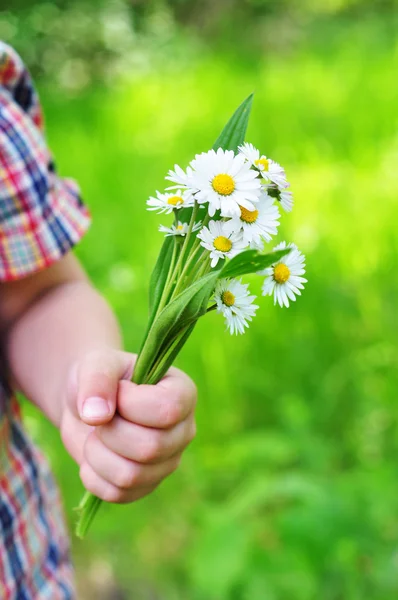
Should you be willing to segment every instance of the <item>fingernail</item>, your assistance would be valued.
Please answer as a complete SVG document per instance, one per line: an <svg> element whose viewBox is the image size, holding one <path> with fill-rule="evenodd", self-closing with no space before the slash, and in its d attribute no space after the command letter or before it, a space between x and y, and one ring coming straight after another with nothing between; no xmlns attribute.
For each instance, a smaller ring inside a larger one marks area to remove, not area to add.
<svg viewBox="0 0 398 600"><path fill-rule="evenodd" d="M109 416L110 412L109 406L107 402L103 398L99 397L90 397L84 401L82 409L82 416L88 418L100 418L104 417Z"/></svg>

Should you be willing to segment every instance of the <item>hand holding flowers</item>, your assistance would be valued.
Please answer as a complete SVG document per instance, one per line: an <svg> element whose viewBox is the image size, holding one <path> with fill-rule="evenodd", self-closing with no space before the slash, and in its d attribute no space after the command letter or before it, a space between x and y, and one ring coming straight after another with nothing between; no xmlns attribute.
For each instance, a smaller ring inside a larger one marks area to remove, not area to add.
<svg viewBox="0 0 398 600"><path fill-rule="evenodd" d="M171 368L166 376L156 386L136 385L130 381L136 356L122 351L107 348L102 350L89 353L78 360L70 371L68 388L62 413L61 432L63 443L80 467L80 476L87 490L109 502L125 503L134 501L148 494L167 476L177 468L182 452L195 435L194 409L196 401L196 387L188 376L176 368Z"/></svg>
<svg viewBox="0 0 398 600"><path fill-rule="evenodd" d="M279 207L288 212L293 208L293 200L283 167L244 141L252 100L251 95L240 106L227 124L212 150L197 155L184 171L178 164L168 174L166 179L173 184L163 193L158 192L148 200L148 209L174 216L174 223L158 228L166 237L150 281L150 314L145 338L135 365L132 380L135 384L155 384L162 379L189 337L199 318L214 310L223 315L230 334L242 334L255 315L258 306L254 304L255 298L240 278L249 273L257 273L265 277L262 289L264 295L273 295L275 303L287 307L301 292L304 282L304 257L293 244L280 243L271 253L263 254L264 243L270 241L277 232L280 221ZM78 535L84 536L100 504L100 499L87 492L80 506L81 514L77 529Z"/></svg>

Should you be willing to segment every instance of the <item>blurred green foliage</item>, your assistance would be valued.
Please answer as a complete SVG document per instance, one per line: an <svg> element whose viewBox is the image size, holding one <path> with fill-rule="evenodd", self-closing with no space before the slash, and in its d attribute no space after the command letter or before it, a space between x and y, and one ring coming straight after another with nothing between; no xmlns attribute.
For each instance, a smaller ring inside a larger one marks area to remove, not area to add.
<svg viewBox="0 0 398 600"><path fill-rule="evenodd" d="M318 27L331 20L343 19L355 24L359 19L383 16L387 18L398 9L398 0L249 0L41 0L33 2L29 0L0 0L0 38L17 47L23 56L28 57L30 68L34 76L45 76L72 94L98 83L111 84L124 73L136 73L151 70L163 60L169 67L171 62L188 64L195 51L202 53L210 48L236 48L236 35L239 31L239 51L248 53L271 51L285 54L306 40L307 31L316 32Z"/></svg>
<svg viewBox="0 0 398 600"><path fill-rule="evenodd" d="M157 30L148 41L150 16L142 5L139 39L142 70L124 62L123 77L108 79L108 86L64 86L45 69L39 86L47 117L48 136L62 173L78 178L95 219L78 253L98 288L106 295L120 317L128 350L137 350L147 317L147 278L160 248L159 218L145 211L145 198L165 185L163 177L175 161L184 166L195 153L209 148L233 109L253 88L256 92L248 139L285 166L297 200L294 213L284 216L280 239L294 240L307 255L309 284L302 298L288 310L275 309L269 299L260 300L261 309L249 332L241 338L229 337L219 316L211 314L199 325L178 362L196 381L200 392L197 439L186 454L181 469L152 496L130 507L103 507L87 540L73 546L81 588L80 599L120 598L144 600L392 600L398 597L398 444L397 377L398 355L397 201L398 183L398 88L394 83L398 65L397 20L389 2L299 2L284 0L277 15L281 28L260 42L243 31L244 44L234 46L200 36L200 2L170 2L155 3L160 14L172 16L167 45ZM26 407L27 425L50 456L61 484L70 521L81 491L77 470L60 445L57 432ZM252 33L260 24L274 23L275 4L253 0L242 4ZM90 39L70 42L72 55L95 69L97 53ZM20 51L28 43L17 28L37 9L21 2L21 10L5 17L16 25L15 44ZM71 25L70 41L87 15L87 26L97 29L84 10ZM44 5L65 15L78 4L57 2ZM242 31L237 27L242 7L228 15L237 42ZM96 14L116 6L127 11L127 3L101 3ZM198 23L196 35L187 36L186 24ZM253 291L259 292L259 283L252 277ZM203 3L203 12L209 14L211 3ZM70 60L68 47L64 48L64 61ZM35 54L24 57L35 66ZM32 49L41 42L32 37Z"/></svg>

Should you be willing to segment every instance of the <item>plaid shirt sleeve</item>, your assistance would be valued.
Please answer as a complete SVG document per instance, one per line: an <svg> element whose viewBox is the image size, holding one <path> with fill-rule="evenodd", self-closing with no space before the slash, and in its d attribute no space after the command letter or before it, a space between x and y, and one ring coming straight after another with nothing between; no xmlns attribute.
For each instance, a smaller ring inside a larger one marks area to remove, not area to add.
<svg viewBox="0 0 398 600"><path fill-rule="evenodd" d="M50 265L70 249L81 238L89 223L89 216L80 199L77 186L72 182L58 177L44 138L40 105L30 77L20 58L11 48L0 42L0 282L20 278ZM0 359L0 600L74 599L73 570L70 560L69 543L59 493L46 460L29 438L22 425L18 404L4 376L2 359Z"/></svg>
<svg viewBox="0 0 398 600"><path fill-rule="evenodd" d="M47 267L58 260L78 242L88 227L90 221L88 212L81 200L78 187L72 180L62 179L58 175L44 136L40 104L29 74L18 55L4 43L0 42L0 281L9 281L20 278Z"/></svg>

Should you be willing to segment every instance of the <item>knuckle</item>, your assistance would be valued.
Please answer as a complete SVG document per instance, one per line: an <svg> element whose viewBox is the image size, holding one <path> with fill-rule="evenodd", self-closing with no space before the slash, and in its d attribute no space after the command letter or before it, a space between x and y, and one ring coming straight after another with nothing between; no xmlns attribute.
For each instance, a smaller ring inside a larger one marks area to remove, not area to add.
<svg viewBox="0 0 398 600"><path fill-rule="evenodd" d="M157 432L151 432L151 434L147 436L145 441L142 442L140 450L139 455L140 462L144 463L153 461L160 457L162 453L162 449L161 434Z"/></svg>
<svg viewBox="0 0 398 600"><path fill-rule="evenodd" d="M123 490L116 487L112 485L106 485L101 496L102 499L107 502L112 503L122 503L124 498L124 494Z"/></svg>
<svg viewBox="0 0 398 600"><path fill-rule="evenodd" d="M137 485L138 481L138 475L139 477L138 469L132 465L126 465L122 470L122 468L115 472L114 480L114 484L118 487L124 489L129 489Z"/></svg>
<svg viewBox="0 0 398 600"><path fill-rule="evenodd" d="M160 413L160 417L161 425L166 428L172 427L181 421L184 415L184 403L182 398L178 396L170 397L166 397L161 401Z"/></svg>
<svg viewBox="0 0 398 600"><path fill-rule="evenodd" d="M79 475L82 482L85 488L90 492L96 494L97 492L96 486L94 484L94 480L92 471L88 464L84 462L81 466L80 468Z"/></svg>
<svg viewBox="0 0 398 600"><path fill-rule="evenodd" d="M86 490L90 492L106 502L115 503L122 503L124 500L124 491L111 484L106 483L100 479L87 463L83 463L80 468L80 478Z"/></svg>
<svg viewBox="0 0 398 600"><path fill-rule="evenodd" d="M182 372L181 378L180 385L184 390L184 395L188 404L193 408L194 408L197 402L198 393L196 384L194 382L189 376Z"/></svg>

